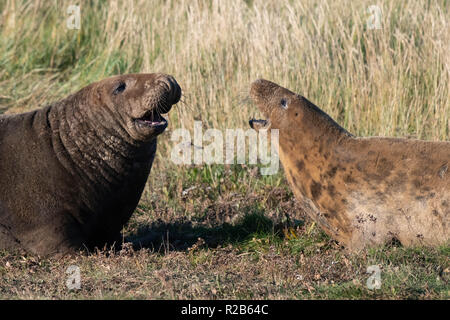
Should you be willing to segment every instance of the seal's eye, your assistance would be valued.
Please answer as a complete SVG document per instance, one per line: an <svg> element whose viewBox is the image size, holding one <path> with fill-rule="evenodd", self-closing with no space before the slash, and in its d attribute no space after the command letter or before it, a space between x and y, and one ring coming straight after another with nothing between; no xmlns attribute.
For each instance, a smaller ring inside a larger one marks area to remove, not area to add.
<svg viewBox="0 0 450 320"><path fill-rule="evenodd" d="M287 101L287 100L283 98L282 100L281 98L280 104L283 108L287 109L288 106Z"/></svg>
<svg viewBox="0 0 450 320"><path fill-rule="evenodd" d="M125 82L121 82L118 86L114 91L113 94L117 95L118 94L124 91L126 87L126 86Z"/></svg>

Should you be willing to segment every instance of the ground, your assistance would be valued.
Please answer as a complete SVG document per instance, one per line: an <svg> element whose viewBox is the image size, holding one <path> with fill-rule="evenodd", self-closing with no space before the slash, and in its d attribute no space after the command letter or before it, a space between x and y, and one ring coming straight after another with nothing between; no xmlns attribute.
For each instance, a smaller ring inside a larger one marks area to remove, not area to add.
<svg viewBox="0 0 450 320"><path fill-rule="evenodd" d="M294 199L281 173L267 181L267 177L251 176L256 171L237 165L228 168L213 168L215 172L222 172L221 183L214 189L205 168L187 168L178 192L168 177L155 172L133 217L124 230L126 244L119 252L107 249L60 259L40 259L35 257L15 255L4 252L0 254L0 274L2 279L0 297L8 299L212 299L449 299L449 248L404 248L395 243L354 254L348 252L325 234L309 219L303 215L301 208ZM69 289L66 283L73 274L65 272L71 264L79 267L81 279L80 289ZM376 265L380 271L381 289L369 289L367 282L373 274L367 273L367 267ZM141 241L142 247L130 245L135 240ZM274 186L265 185L272 182Z"/></svg>

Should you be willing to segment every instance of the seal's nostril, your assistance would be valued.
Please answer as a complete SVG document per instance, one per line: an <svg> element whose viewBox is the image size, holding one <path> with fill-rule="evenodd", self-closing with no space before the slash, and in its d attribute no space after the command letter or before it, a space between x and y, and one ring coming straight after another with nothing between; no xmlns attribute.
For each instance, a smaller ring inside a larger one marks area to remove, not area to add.
<svg viewBox="0 0 450 320"><path fill-rule="evenodd" d="M181 89L177 82L176 81L172 76L165 76L164 79L160 80L161 84L168 93L169 97L169 100L170 104L175 104L180 100L181 96Z"/></svg>
<svg viewBox="0 0 450 320"><path fill-rule="evenodd" d="M266 81L267 80L262 79L258 79L253 82L252 82L250 90L250 94L254 96L259 96L259 94L261 90L262 87Z"/></svg>
<svg viewBox="0 0 450 320"><path fill-rule="evenodd" d="M163 90L169 91L170 93L171 89L171 85L170 81L166 78L162 79L161 78L158 82L158 86L159 85L165 89Z"/></svg>
<svg viewBox="0 0 450 320"><path fill-rule="evenodd" d="M160 113L164 114L170 111L172 105L178 103L181 97L181 89L176 81L172 76L168 75L162 75L156 80L156 84L159 86L161 94L161 103L159 109Z"/></svg>
<svg viewBox="0 0 450 320"><path fill-rule="evenodd" d="M253 82L253 85L259 85L266 81L267 80L265 80L261 78L256 80Z"/></svg>

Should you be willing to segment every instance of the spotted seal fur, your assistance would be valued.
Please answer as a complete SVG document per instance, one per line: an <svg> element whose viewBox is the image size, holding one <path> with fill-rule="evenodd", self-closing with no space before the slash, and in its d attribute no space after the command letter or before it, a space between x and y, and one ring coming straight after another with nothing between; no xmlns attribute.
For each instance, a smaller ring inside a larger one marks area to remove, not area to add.
<svg viewBox="0 0 450 320"><path fill-rule="evenodd" d="M296 197L303 205L308 214L332 237L352 250L359 250L365 247L387 243L395 239L405 246L421 245L432 246L449 243L450 191L450 142L446 141L437 142L418 140L383 137L356 137L349 133L319 108L305 98L269 81L261 79L251 85L250 96L267 120L250 120L250 125L257 130L266 129L279 129L280 158L288 181Z"/></svg>

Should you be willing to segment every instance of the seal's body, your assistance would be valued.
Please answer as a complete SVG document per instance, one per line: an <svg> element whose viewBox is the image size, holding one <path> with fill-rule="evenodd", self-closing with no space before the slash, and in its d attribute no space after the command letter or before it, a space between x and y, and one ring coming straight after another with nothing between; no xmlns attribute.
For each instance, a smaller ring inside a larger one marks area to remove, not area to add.
<svg viewBox="0 0 450 320"><path fill-rule="evenodd" d="M251 96L268 120L251 120L249 124L256 129L279 129L280 157L288 180L296 197L304 206L306 212L331 236L352 250L357 250L368 246L385 243L395 239L406 246L417 245L438 245L448 243L449 238L450 196L450 142L437 142L379 137L361 138L355 137L341 127L316 106L303 97L266 80L257 80L252 84Z"/></svg>
<svg viewBox="0 0 450 320"><path fill-rule="evenodd" d="M90 85L61 101L44 108L23 114L0 117L0 249L24 249L32 253L42 255L62 254L85 247L89 248L100 247L120 239L120 231L136 207L148 177L156 151L156 136L164 131L168 123L159 114L169 112L172 105L179 101L181 90L173 77L161 74L132 74L109 78Z"/></svg>

